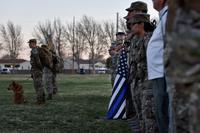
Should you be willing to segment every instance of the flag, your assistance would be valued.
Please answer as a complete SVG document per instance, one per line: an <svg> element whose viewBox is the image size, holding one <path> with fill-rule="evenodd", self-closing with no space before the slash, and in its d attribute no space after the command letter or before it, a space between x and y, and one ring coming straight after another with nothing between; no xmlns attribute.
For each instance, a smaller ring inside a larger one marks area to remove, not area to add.
<svg viewBox="0 0 200 133"><path fill-rule="evenodd" d="M113 89L111 97L109 104L107 115L107 119L126 119L126 109L125 111L126 103L126 95L128 87L127 78L128 72L127 57L127 53L124 48L123 48L120 54L119 59L117 70L117 73L114 82Z"/></svg>

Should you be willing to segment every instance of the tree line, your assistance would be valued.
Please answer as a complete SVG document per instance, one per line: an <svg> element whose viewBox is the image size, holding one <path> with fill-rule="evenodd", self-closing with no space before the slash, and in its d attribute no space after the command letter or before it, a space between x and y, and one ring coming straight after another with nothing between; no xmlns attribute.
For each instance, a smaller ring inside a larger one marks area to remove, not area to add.
<svg viewBox="0 0 200 133"><path fill-rule="evenodd" d="M78 69L79 67L79 61L85 53L89 55L90 63L94 71L94 64L97 59L105 55L112 41L114 41L116 32L117 30L114 22L110 21L98 22L92 17L84 16L76 22L74 18L73 21L65 24L62 23L60 19L54 19L53 21L47 20L43 22L39 22L34 28L33 36L37 39L39 44L46 44L51 41L54 45L53 46L57 53L60 57L64 58L66 53L72 57L72 59L78 63ZM0 49L6 51L10 59L14 59L18 58L19 54L24 46L24 40L21 26L15 24L11 21L9 21L5 24L0 24ZM126 31L125 22L121 18L119 24L119 31Z"/></svg>

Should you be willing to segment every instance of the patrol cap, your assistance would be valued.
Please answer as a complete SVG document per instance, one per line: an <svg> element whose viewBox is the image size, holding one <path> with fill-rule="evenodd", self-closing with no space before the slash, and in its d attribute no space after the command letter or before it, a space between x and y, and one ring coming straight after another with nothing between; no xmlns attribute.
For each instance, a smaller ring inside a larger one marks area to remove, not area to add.
<svg viewBox="0 0 200 133"><path fill-rule="evenodd" d="M118 32L117 31L116 36L119 35L127 35L123 32Z"/></svg>
<svg viewBox="0 0 200 133"><path fill-rule="evenodd" d="M147 13L148 9L147 8L147 4L141 1L135 1L137 2L132 2L130 7L126 9L126 11L130 11L137 10L141 11L145 13Z"/></svg>
<svg viewBox="0 0 200 133"><path fill-rule="evenodd" d="M137 14L129 20L128 19L128 24L133 24L137 23L142 22L150 23L150 15L145 13L139 13Z"/></svg>
<svg viewBox="0 0 200 133"><path fill-rule="evenodd" d="M36 39L31 39L26 43L37 43Z"/></svg>

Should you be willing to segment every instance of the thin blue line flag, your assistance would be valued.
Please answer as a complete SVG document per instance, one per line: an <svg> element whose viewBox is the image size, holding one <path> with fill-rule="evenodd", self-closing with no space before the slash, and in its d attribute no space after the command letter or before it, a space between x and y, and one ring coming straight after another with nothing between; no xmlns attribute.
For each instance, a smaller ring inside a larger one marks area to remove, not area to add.
<svg viewBox="0 0 200 133"><path fill-rule="evenodd" d="M107 119L126 119L126 95L128 87L127 78L128 72L127 57L127 53L124 48L123 48L120 54L119 61L117 69L117 73L114 82L113 89L111 97L109 104L107 115Z"/></svg>

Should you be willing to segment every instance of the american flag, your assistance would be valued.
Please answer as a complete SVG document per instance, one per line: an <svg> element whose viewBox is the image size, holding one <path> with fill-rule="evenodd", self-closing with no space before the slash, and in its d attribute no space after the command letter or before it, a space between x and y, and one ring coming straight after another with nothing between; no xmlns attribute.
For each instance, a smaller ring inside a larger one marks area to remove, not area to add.
<svg viewBox="0 0 200 133"><path fill-rule="evenodd" d="M123 48L120 54L119 61L118 65L117 72L114 82L113 89L110 102L109 105L107 115L107 119L126 119L126 113L125 109L126 105L126 95L128 87L127 80L128 71L127 58L127 53L124 48Z"/></svg>

